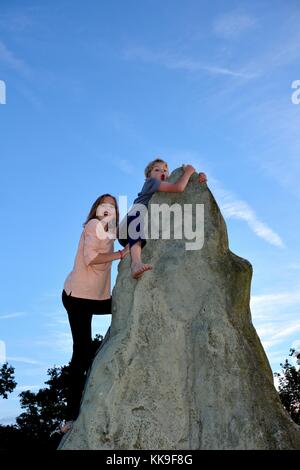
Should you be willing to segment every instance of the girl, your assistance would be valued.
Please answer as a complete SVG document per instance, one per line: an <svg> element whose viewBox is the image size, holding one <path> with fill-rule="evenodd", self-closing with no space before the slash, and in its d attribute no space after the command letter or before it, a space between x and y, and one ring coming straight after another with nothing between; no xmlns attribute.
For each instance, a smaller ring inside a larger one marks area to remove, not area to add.
<svg viewBox="0 0 300 470"><path fill-rule="evenodd" d="M116 252L113 251L113 244L116 237L119 218L118 208L116 198L109 194L105 194L97 198L92 206L86 221L83 225L84 229L81 235L73 268L65 281L62 296L62 301L67 312L73 339L73 354L70 364L67 400L67 419L61 429L64 433L70 430L79 413L81 397L84 387L87 372L93 360L91 326L93 314L111 314L111 305L110 282L112 261L121 259L128 254L128 247Z"/></svg>

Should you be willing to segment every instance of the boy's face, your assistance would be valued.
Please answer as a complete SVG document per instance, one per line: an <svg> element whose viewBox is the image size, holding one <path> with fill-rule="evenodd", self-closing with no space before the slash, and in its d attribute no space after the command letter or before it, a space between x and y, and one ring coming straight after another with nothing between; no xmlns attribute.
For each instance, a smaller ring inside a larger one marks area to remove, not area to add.
<svg viewBox="0 0 300 470"><path fill-rule="evenodd" d="M150 177L161 180L162 181L166 180L166 179L169 175L168 168L167 164L163 163L156 163L151 172L149 176Z"/></svg>

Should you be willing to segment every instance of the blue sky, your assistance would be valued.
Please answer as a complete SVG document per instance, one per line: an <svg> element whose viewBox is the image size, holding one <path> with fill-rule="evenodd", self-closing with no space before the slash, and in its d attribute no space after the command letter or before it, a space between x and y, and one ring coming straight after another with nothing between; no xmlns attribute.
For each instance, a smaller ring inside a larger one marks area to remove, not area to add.
<svg viewBox="0 0 300 470"><path fill-rule="evenodd" d="M93 201L104 192L125 195L132 201L143 182L143 168L154 156L161 155L173 169L185 162L208 174L209 184L227 221L231 250L251 262L254 269L251 300L253 322L260 336L273 369L277 370L292 346L300 344L300 253L299 247L300 173L300 106L292 103L292 82L300 78L300 6L298 1L218 1L178 0L46 1L1 0L0 21L0 79L6 83L6 105L0 105L0 199L2 223L1 267L0 341L4 342L9 363L15 366L18 388L8 400L0 400L0 422L7 423L19 414L18 393L27 388L38 389L46 379L46 368L67 363L71 355L71 342L66 315L60 297L64 279L72 267L83 222ZM94 333L105 333L111 319L107 317L94 321Z"/></svg>

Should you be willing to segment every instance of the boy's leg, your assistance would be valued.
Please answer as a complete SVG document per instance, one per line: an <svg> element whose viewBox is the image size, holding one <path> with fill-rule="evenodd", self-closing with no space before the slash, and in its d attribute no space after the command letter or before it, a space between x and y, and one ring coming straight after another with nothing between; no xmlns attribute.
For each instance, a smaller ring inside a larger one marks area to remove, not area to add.
<svg viewBox="0 0 300 470"><path fill-rule="evenodd" d="M142 275L145 271L150 270L152 269L152 265L142 263L141 256L141 251L142 247L141 244L141 240L137 240L134 244L130 246L131 262L131 269L132 277L136 279Z"/></svg>

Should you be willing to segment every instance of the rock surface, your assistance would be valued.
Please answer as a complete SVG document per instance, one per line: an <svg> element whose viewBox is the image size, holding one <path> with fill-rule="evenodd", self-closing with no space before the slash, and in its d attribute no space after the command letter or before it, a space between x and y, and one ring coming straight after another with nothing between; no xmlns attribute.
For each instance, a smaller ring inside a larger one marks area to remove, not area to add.
<svg viewBox="0 0 300 470"><path fill-rule="evenodd" d="M110 337L96 356L86 387L79 416L73 428L59 445L61 449L238 449L300 449L300 431L283 408L273 384L272 372L260 341L252 324L249 305L252 268L248 261L229 251L226 226L220 211L206 184L199 185L195 174L182 194L155 193L150 203L197 203L204 204L205 224L205 241L202 250L190 251L185 250L185 240L149 240L143 251L143 261L153 264L153 270L146 273L138 280L131 279L129 256L121 262L113 295L113 311ZM171 176L170 181L176 181L182 172L178 168Z"/></svg>

